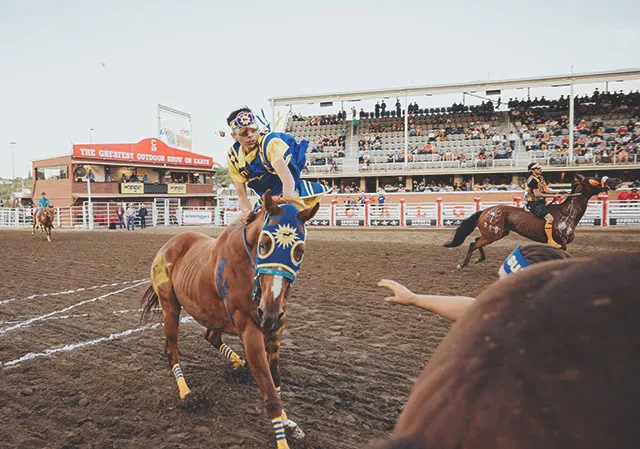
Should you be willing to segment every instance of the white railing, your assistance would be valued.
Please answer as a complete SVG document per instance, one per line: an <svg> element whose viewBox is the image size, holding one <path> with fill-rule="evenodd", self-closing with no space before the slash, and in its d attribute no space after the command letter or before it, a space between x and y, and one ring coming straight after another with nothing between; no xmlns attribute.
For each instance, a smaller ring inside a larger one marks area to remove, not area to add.
<svg viewBox="0 0 640 449"><path fill-rule="evenodd" d="M610 201L608 207L608 225L613 226L640 226L640 202L634 201Z"/></svg>
<svg viewBox="0 0 640 449"><path fill-rule="evenodd" d="M406 203L401 199L399 203L387 204L368 203L349 206L338 204L335 200L330 204L321 205L316 215L309 225L328 227L456 227L465 219L477 211L500 204L523 207L519 197L514 197L513 202L483 202L477 197L474 202L444 201L440 198L434 203ZM152 219L159 215L157 203L145 203L148 213L146 220L146 226L163 226L167 225L184 226L226 226L236 220L241 214L237 209L218 207L190 207L178 206L172 214L168 222ZM55 228L70 229L116 229L120 227L115 203L94 203L90 206L86 203L79 206L56 208L54 222ZM599 199L590 202L579 226L640 226L640 202ZM29 208L0 208L0 228L22 228L31 226L33 209ZM140 218L136 217L136 227L140 226Z"/></svg>

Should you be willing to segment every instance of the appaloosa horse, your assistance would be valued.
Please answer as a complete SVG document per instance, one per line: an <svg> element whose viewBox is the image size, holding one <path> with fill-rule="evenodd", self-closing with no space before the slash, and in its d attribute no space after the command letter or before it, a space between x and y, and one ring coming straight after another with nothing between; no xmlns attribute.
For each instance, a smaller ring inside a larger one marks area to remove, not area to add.
<svg viewBox="0 0 640 449"><path fill-rule="evenodd" d="M178 327L181 308L206 328L205 339L231 361L236 369L246 364L222 339L222 333L238 334L244 345L247 359L253 375L263 394L267 412L274 428L278 449L288 449L284 427L291 428L294 437L301 438L304 434L294 422L287 419L280 397L280 382L279 346L285 326L287 302L303 257L306 234L305 223L316 214L318 206L300 211L290 204L278 205L267 191L263 198L263 207L230 225L217 239L193 232L182 233L170 239L157 253L151 267L151 286L144 296L145 308L143 319L158 303L162 310L166 340L166 353L178 386L180 398L185 399L190 393L179 363L178 344Z"/></svg>
<svg viewBox="0 0 640 449"><path fill-rule="evenodd" d="M443 247L459 247L477 226L481 235L473 242L469 246L467 254L462 264L458 265L458 269L464 268L469 262L474 251L479 249L480 257L477 262L482 262L487 258L483 247L503 238L513 231L534 241L546 243L547 239L544 229L544 220L521 208L504 205L496 205L475 213L463 221L456 230L453 240L444 244ZM547 206L548 211L554 216L553 229L554 240L560 243L564 250L574 240L576 227L586 210L590 198L598 193L617 189L622 183L621 179L604 177L600 178L587 178L577 174L572 185L571 196L559 205L555 204Z"/></svg>
<svg viewBox="0 0 640 449"><path fill-rule="evenodd" d="M493 284L480 295L474 305L454 325L436 350L413 387L390 439L377 448L382 449L576 449L637 448L640 444L640 388L638 380L640 375L640 302L637 294L640 271L640 252L590 259L576 259L538 264Z"/></svg>
<svg viewBox="0 0 640 449"><path fill-rule="evenodd" d="M42 230L45 234L48 242L51 242L51 231L53 227L53 222L55 211L55 209L51 206L45 208L39 216L33 215L32 232L33 236L37 227L40 226Z"/></svg>

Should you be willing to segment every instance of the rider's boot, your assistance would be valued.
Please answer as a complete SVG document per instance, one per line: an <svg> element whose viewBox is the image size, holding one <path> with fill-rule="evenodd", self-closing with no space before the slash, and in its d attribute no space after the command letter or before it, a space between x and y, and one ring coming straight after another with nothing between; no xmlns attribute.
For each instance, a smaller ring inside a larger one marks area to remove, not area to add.
<svg viewBox="0 0 640 449"><path fill-rule="evenodd" d="M557 248L561 248L563 246L559 244L553 239L552 233L553 231L553 223L549 223L547 222L544 227L546 235L548 240L547 244L553 247Z"/></svg>

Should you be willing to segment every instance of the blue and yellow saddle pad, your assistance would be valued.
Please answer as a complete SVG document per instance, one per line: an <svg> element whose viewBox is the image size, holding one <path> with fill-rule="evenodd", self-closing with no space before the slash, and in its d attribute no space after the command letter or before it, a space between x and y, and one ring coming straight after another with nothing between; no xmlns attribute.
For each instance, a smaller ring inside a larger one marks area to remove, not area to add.
<svg viewBox="0 0 640 449"><path fill-rule="evenodd" d="M229 174L235 182L244 182L261 197L267 190L271 190L272 195L282 195L283 184L271 164L280 159L284 158L291 172L295 182L295 191L305 207L310 207L318 203L323 195L332 191L332 187L300 179L301 173L305 166L308 141L303 140L298 143L293 136L282 133L272 132L264 132L259 135L257 148L247 155L243 154L239 142L235 142L228 152ZM256 206L260 205L260 200Z"/></svg>

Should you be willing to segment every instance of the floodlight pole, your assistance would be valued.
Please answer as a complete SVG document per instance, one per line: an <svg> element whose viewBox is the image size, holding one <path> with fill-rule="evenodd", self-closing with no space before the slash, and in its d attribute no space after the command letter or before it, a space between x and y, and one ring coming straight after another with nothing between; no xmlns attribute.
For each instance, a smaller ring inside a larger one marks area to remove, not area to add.
<svg viewBox="0 0 640 449"><path fill-rule="evenodd" d="M404 105L404 110L405 114L404 121L404 145L405 149L404 153L405 159L404 157L404 162L405 170L408 164L408 114L408 102L407 95L405 92Z"/></svg>

